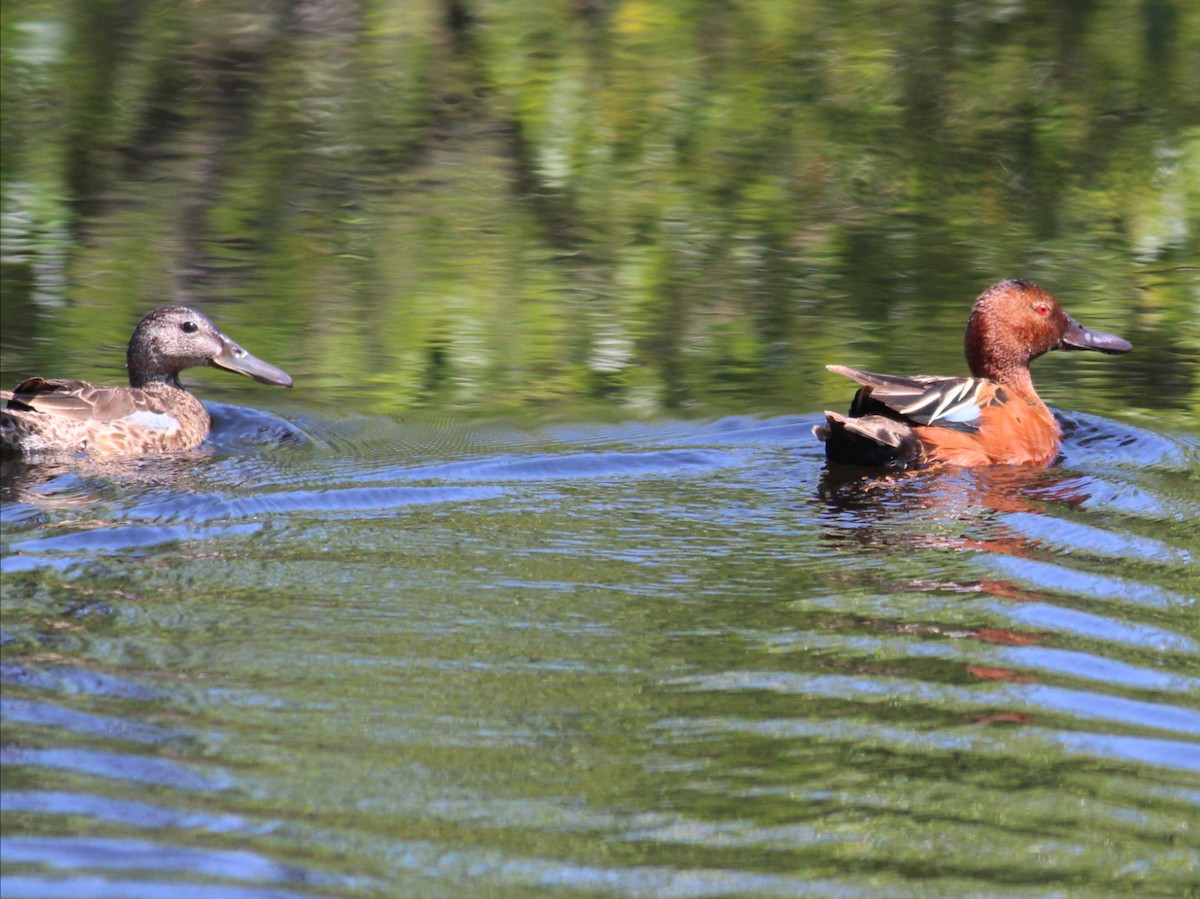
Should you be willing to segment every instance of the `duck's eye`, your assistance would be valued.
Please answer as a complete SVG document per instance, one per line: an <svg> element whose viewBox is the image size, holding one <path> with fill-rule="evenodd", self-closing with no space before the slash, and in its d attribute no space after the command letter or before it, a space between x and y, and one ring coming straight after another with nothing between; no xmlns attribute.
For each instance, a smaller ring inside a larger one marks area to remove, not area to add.
<svg viewBox="0 0 1200 899"><path fill-rule="evenodd" d="M183 322L180 326L182 331L186 333L193 333L198 331L199 327L197 323L191 320Z"/></svg>
<svg viewBox="0 0 1200 899"><path fill-rule="evenodd" d="M1050 305L1042 301L1041 303L1036 304L1034 308L1038 315L1045 316L1050 312Z"/></svg>

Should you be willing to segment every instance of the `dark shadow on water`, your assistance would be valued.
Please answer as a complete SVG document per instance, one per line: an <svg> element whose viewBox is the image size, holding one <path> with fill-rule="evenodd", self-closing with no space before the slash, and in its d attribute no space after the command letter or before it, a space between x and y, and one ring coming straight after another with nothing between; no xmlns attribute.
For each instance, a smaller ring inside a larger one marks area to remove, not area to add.
<svg viewBox="0 0 1200 899"><path fill-rule="evenodd" d="M818 498L830 514L853 513L860 518L865 529L888 524L891 517L908 515L954 517L976 520L988 512L1038 511L1050 502L1078 506L1089 498L1078 475L1055 469L1041 469L1025 466L994 466L969 469L936 469L881 476L854 467L827 465L821 475L817 492Z"/></svg>
<svg viewBox="0 0 1200 899"><path fill-rule="evenodd" d="M307 435L297 426L279 416L259 409L210 401L205 403L212 421L210 434L206 442L222 449L243 445L299 445L309 442Z"/></svg>
<svg viewBox="0 0 1200 899"><path fill-rule="evenodd" d="M1014 513L1044 515L1048 509L1078 508L1089 500L1084 478L1062 471L1013 466L1001 466L971 469L940 469L877 477L839 466L829 466L822 472L817 491L825 527L823 540L838 553L881 555L911 554L914 558L925 552L990 553L1022 557L1036 556L1039 550L1027 537L1007 526L1006 517ZM989 595L1010 600L1037 599L1037 591L1010 580L998 578L951 579L943 575L939 578L911 577L901 580L885 579L884 591L931 591Z"/></svg>

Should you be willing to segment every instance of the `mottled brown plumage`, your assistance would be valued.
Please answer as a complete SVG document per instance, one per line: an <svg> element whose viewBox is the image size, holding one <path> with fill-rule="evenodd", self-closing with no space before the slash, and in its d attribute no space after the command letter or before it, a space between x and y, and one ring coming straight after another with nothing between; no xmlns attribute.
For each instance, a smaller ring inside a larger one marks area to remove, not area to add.
<svg viewBox="0 0 1200 899"><path fill-rule="evenodd" d="M190 367L210 365L242 374L264 383L290 387L293 381L285 372L254 357L219 331L206 316L187 307L173 306L155 309L142 319L131 338L127 353L130 387L103 387L82 380L29 378L11 391L0 391L0 448L28 455L50 454L137 455L188 449L201 443L209 433L210 419L203 405L179 384L178 372Z"/></svg>

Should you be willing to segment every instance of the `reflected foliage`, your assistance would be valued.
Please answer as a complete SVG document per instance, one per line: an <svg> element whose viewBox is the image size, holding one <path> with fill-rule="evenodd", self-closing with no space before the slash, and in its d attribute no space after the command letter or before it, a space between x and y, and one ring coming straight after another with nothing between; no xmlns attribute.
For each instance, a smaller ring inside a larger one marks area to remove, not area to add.
<svg viewBox="0 0 1200 899"><path fill-rule="evenodd" d="M1166 411L1169 427L1195 428L1200 414L1200 341L1194 280L1200 243L1200 10L1181 2L800 2L444 0L400 4L323 0L260 4L221 0L200 3L16 2L3 15L4 363L6 378L71 363L75 375L120 379L112 354L101 350L161 298L199 304L229 301L220 319L295 373L311 399L377 411L453 406L492 412L589 399L634 410L745 407L807 411L848 400L825 362L898 370L962 371L960 333L971 298L1001 276L1033 277L1093 326L1131 338L1139 352L1128 359L1046 360L1040 370L1050 404L1113 414Z"/></svg>

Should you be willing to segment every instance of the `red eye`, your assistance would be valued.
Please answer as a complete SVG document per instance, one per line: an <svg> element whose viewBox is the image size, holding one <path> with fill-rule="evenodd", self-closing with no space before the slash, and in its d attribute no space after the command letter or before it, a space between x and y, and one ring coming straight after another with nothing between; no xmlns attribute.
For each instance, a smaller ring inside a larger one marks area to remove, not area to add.
<svg viewBox="0 0 1200 899"><path fill-rule="evenodd" d="M1035 310L1040 316L1044 316L1048 314L1050 310L1049 304L1043 302L1039 303L1035 306Z"/></svg>

